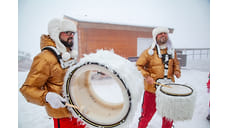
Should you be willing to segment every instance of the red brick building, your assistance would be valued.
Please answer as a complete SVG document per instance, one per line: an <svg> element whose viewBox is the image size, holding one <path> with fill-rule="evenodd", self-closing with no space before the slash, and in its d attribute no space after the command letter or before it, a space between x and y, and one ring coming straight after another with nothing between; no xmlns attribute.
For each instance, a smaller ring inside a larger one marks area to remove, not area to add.
<svg viewBox="0 0 228 128"><path fill-rule="evenodd" d="M107 49L105 50L113 49L115 53L121 55L121 56L126 58L130 57L137 56L137 48L138 38L148 38L152 39L152 33L153 27L134 26L130 25L111 24L107 23L102 23L83 21L78 20L71 17L65 16L64 17L65 19L69 19L73 21L74 21L77 26L78 32L78 45L79 57L82 57L85 53L87 54L92 52L96 52L97 49ZM172 33L174 29L170 28L170 33Z"/></svg>

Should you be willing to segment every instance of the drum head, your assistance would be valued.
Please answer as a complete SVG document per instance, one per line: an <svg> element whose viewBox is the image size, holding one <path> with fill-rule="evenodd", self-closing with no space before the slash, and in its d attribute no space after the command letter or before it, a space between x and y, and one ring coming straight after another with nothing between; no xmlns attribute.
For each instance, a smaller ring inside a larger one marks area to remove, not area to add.
<svg viewBox="0 0 228 128"><path fill-rule="evenodd" d="M130 100L131 98L125 85L121 78L114 72L110 72L104 65L100 65L96 63L91 63L80 67L72 71L72 75L68 79L68 84L67 84L69 99L70 103L79 107L79 109L73 109L77 114L83 118L83 120L92 125L96 126L109 127L113 127L120 124L124 122L124 121L127 116L130 109ZM117 98L116 94L119 94Z"/></svg>
<svg viewBox="0 0 228 128"><path fill-rule="evenodd" d="M188 96L192 94L193 93L193 89L190 87L185 85L177 84L166 84L172 87L171 88L163 86L160 88L160 90L163 94L164 93L168 95L175 96Z"/></svg>

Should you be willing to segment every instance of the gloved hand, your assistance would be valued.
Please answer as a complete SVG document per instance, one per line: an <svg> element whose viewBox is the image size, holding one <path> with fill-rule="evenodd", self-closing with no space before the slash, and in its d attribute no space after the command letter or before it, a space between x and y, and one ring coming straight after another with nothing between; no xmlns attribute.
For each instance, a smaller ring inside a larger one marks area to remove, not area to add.
<svg viewBox="0 0 228 128"><path fill-rule="evenodd" d="M51 106L51 107L56 109L59 108L65 107L66 106L62 103L66 102L66 100L58 94L53 92L48 92L46 96L46 100Z"/></svg>

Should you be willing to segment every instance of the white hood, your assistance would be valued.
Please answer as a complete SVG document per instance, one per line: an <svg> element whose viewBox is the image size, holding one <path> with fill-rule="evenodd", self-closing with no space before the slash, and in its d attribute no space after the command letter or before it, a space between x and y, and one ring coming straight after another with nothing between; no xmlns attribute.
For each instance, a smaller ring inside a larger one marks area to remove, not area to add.
<svg viewBox="0 0 228 128"><path fill-rule="evenodd" d="M48 24L48 32L50 36L55 43L56 43L56 47L58 51L62 54L62 59L65 61L69 60L71 58L75 58L77 57L77 53L79 53L75 50L73 50L69 53L68 53L66 48L60 40L59 38L59 34L62 32L69 31L75 32L77 31L76 24L75 24L71 21L70 20L54 18L54 19L51 20Z"/></svg>
<svg viewBox="0 0 228 128"><path fill-rule="evenodd" d="M159 57L161 58L160 48L158 44L157 43L156 38L158 34L164 32L168 34L169 33L169 29L165 27L158 27L154 29L152 33L153 37L153 42L149 50L148 49L148 54L151 55L153 55L154 51L153 50L156 45L157 48ZM168 54L171 54L174 59L174 49L172 45L172 43L169 37L168 36L167 44L166 42L166 46L168 49Z"/></svg>

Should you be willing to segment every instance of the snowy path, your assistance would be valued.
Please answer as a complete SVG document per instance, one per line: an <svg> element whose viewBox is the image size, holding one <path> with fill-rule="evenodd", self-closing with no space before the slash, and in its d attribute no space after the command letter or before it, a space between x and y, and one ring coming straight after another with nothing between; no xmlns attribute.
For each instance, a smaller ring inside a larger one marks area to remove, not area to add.
<svg viewBox="0 0 228 128"><path fill-rule="evenodd" d="M208 80L208 75L209 71L207 70L208 71L202 70L204 71L189 69L187 68L182 70L182 76L181 78L176 80L176 83L183 84L191 85L197 95L196 101L196 105L194 115L192 120L181 122L175 122L175 128L208 128L210 127L209 123L206 119L206 117L209 111L209 105L208 107L209 99L209 95L207 91L206 83ZM43 107L38 106L27 102L21 94L22 93L18 92L18 127L21 128L52 128L53 126L53 122L51 118L47 115ZM156 113L154 117L152 119L149 125L149 128L161 128L161 117ZM27 72L19 72L18 75L18 89L20 88L24 81L27 75ZM133 126L137 126L132 128L136 128L137 127L138 120L136 117L133 122ZM141 110L136 111L140 113Z"/></svg>

